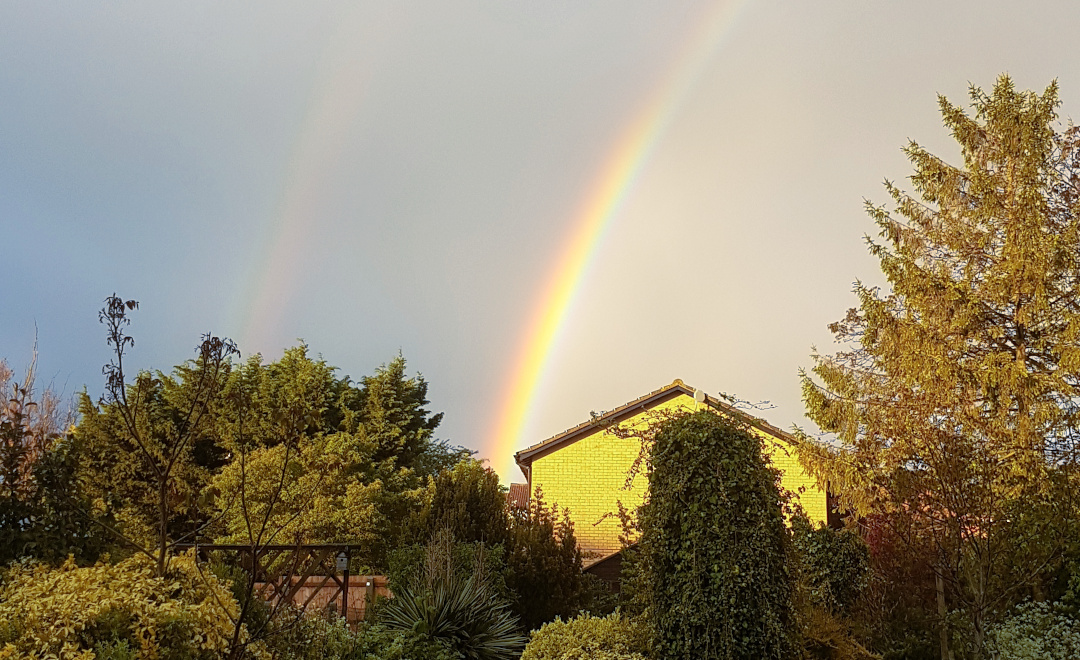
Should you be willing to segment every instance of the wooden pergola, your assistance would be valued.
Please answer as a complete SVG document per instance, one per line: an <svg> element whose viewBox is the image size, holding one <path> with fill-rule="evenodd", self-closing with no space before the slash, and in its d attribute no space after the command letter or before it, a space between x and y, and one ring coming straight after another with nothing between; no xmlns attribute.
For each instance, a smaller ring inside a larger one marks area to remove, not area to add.
<svg viewBox="0 0 1080 660"><path fill-rule="evenodd" d="M239 566L250 575L257 586L256 593L263 600L274 601L295 602L296 595L305 587L311 587L311 593L300 606L303 611L327 585L333 583L334 588L327 602L332 603L340 599L340 614L347 617L348 609L350 575L349 564L354 546L347 544L250 545L238 544L211 544L191 543L174 546L179 551L195 550L197 558L205 562L213 552L229 552L239 554ZM374 580L369 578L365 586L369 603L375 594Z"/></svg>

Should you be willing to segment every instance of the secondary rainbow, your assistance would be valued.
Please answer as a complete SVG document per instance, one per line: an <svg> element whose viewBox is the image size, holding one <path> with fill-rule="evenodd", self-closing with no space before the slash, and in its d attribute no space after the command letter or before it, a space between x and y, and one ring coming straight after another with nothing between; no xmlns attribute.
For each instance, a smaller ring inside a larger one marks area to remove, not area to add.
<svg viewBox="0 0 1080 660"><path fill-rule="evenodd" d="M717 3L697 22L699 26L675 60L672 70L620 137L595 182L589 189L558 262L538 299L514 361L491 434L481 455L488 457L505 483L521 477L513 461L513 452L531 443L523 435L529 424L532 405L543 385L546 371L575 300L606 231L620 212L654 149L677 111L729 33L739 12L748 0Z"/></svg>
<svg viewBox="0 0 1080 660"><path fill-rule="evenodd" d="M324 41L318 72L283 175L280 197L262 249L263 258L253 264L245 282L241 317L231 322L239 328L240 348L246 353L279 351L275 336L305 274L304 270L313 250L310 237L321 214L326 185L340 161L342 147L366 100L373 58L363 56L363 40L356 40L357 29L363 24L362 4L340 10L335 22L338 27Z"/></svg>

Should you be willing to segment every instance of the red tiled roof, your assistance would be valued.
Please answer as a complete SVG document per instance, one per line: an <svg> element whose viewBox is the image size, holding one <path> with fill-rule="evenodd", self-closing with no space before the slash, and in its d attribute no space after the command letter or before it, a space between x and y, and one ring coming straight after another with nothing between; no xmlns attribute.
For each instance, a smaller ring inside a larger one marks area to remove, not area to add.
<svg viewBox="0 0 1080 660"><path fill-rule="evenodd" d="M512 483L507 494L507 502L509 507L514 510L523 510L528 507L529 495L529 488L527 484L519 483Z"/></svg>

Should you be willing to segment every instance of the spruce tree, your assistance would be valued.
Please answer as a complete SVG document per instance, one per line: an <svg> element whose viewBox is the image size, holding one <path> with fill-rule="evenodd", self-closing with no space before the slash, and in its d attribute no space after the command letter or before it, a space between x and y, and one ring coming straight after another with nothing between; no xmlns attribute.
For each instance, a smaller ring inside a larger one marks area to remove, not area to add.
<svg viewBox="0 0 1080 660"><path fill-rule="evenodd" d="M928 557L949 607L968 614L975 656L980 655L987 624L1018 595L1017 589L1056 561L1073 509L1069 474L1075 470L1080 387L1080 159L1075 128L1057 129L1058 88L1054 82L1041 94L1016 90L1008 76L1001 76L989 94L971 86L972 115L939 96L944 123L958 143L961 163L954 165L911 141L904 150L914 168L911 194L886 181L893 208L866 204L881 239L866 239L890 285L885 291L856 282L857 307L829 328L844 348L832 356L814 355L813 375L801 373L807 415L843 447L808 442L801 453L806 467L839 490L848 509L896 523L900 536L935 547L935 556Z"/></svg>

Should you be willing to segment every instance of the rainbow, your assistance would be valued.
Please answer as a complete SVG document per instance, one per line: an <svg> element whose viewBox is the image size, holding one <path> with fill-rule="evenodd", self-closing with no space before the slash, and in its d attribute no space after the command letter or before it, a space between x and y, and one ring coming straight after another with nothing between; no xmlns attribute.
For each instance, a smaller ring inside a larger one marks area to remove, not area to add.
<svg viewBox="0 0 1080 660"><path fill-rule="evenodd" d="M231 320L230 325L239 328L239 346L247 354L280 349L274 336L302 278L304 268L313 251L310 238L312 227L321 213L320 205L325 197L325 182L330 180L342 157L342 147L355 120L363 109L373 71L370 57L365 59L355 37L356 26L362 24L361 2L341 13L336 20L337 29L324 42L319 67L302 120L286 164L281 191L265 242L257 252L265 256L253 264L244 281L242 318Z"/></svg>
<svg viewBox="0 0 1080 660"><path fill-rule="evenodd" d="M504 482L520 477L512 453L529 444L523 436L529 426L532 404L543 388L546 371L575 300L606 231L624 206L634 185L673 118L722 44L747 0L713 4L697 23L698 28L686 42L669 74L620 137L580 209L562 254L538 298L509 375L504 397L497 409L497 418L481 455L487 457Z"/></svg>

